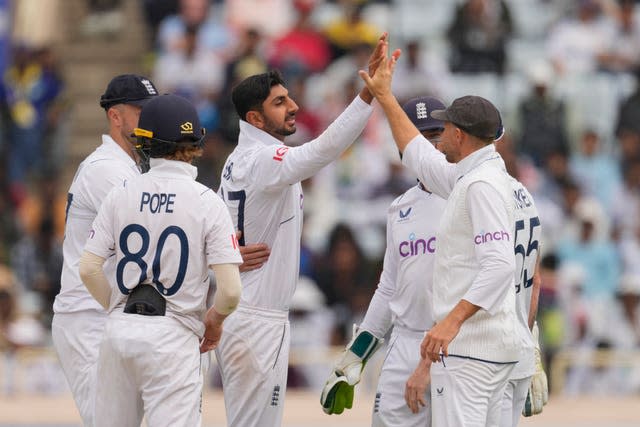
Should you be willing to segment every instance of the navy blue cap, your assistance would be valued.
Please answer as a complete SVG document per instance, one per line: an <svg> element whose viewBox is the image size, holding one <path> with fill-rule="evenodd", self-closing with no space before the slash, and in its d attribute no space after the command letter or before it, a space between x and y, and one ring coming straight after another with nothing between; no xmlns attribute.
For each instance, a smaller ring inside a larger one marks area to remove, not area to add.
<svg viewBox="0 0 640 427"><path fill-rule="evenodd" d="M435 110L442 110L446 108L443 102L436 98L428 96L412 98L404 104L402 108L413 123L417 127L419 131L444 129L444 122L433 117L431 113Z"/></svg>
<svg viewBox="0 0 640 427"><path fill-rule="evenodd" d="M189 100L180 96L171 94L166 94L151 98L143 107L140 115L138 127L134 131L134 135L150 138L173 142L190 141L198 141L202 139L204 134L196 108Z"/></svg>
<svg viewBox="0 0 640 427"><path fill-rule="evenodd" d="M100 106L106 110L117 104L130 104L142 107L149 99L158 95L158 91L150 80L143 76L132 74L125 74L114 77L109 83L105 92L101 97L100 102Z"/></svg>

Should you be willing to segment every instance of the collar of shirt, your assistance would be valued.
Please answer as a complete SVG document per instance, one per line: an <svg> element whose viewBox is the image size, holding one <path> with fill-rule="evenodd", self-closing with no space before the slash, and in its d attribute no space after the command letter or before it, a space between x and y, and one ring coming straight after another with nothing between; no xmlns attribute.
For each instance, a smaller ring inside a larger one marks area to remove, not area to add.
<svg viewBox="0 0 640 427"><path fill-rule="evenodd" d="M484 147L475 151L457 163L458 180L470 171L474 169L481 164L487 161L492 160L501 159L501 156L495 151L495 145L492 143ZM504 164L501 160L501 164L504 165Z"/></svg>
<svg viewBox="0 0 640 427"><path fill-rule="evenodd" d="M181 178L188 177L192 179L196 179L198 171L196 167L183 161L175 160L169 160L161 158L150 158L150 170L148 173L159 176L173 178Z"/></svg>
<svg viewBox="0 0 640 427"><path fill-rule="evenodd" d="M126 163L130 166L136 166L136 163L124 150L111 136L107 134L102 134L102 144L104 148L113 153L116 157L120 159Z"/></svg>
<svg viewBox="0 0 640 427"><path fill-rule="evenodd" d="M239 120L240 128L240 133L238 143L239 145L243 144L282 145L283 142L264 131L256 127L243 120Z"/></svg>

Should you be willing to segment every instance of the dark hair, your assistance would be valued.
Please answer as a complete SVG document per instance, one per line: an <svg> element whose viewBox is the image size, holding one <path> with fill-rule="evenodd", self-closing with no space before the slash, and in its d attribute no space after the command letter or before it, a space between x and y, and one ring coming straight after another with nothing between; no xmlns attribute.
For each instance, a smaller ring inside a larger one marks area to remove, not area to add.
<svg viewBox="0 0 640 427"><path fill-rule="evenodd" d="M273 86L278 85L286 85L279 70L274 69L267 72L251 76L238 83L232 90L231 96L233 104L240 119L246 120L246 115L250 110L262 111L262 104L268 97Z"/></svg>

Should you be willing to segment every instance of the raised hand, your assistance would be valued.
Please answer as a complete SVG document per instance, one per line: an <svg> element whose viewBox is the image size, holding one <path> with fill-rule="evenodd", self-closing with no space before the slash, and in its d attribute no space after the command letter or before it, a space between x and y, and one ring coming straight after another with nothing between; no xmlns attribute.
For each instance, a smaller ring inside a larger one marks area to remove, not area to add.
<svg viewBox="0 0 640 427"><path fill-rule="evenodd" d="M369 92L376 98L392 95L391 88L391 82L396 63L401 54L401 49L396 49L388 58L388 44L386 41L386 36L383 34L372 56L379 50L379 55L375 58L379 58L374 65L374 73L371 72L371 59L369 65L369 72L362 70L359 71L359 75L364 81Z"/></svg>

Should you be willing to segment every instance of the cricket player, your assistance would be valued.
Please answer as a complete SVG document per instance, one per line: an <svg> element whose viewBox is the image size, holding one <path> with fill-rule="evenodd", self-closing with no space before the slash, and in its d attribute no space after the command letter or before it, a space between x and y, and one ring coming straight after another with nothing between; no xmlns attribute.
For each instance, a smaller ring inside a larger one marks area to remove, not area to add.
<svg viewBox="0 0 640 427"><path fill-rule="evenodd" d="M515 202L511 189L510 178L493 143L502 136L503 130L499 112L488 100L475 96L457 98L447 109L433 112L432 116L445 122L445 129L440 139L438 151L422 136L400 107L390 90L391 80L397 57L387 58L387 53L373 78L360 71L361 76L384 110L398 148L403 154L403 162L433 192L448 199L436 237L438 246L434 263L433 294L433 312L435 324L426 335L421 345L421 355L435 363L431 367L431 396L433 425L462 427L479 425L498 426L506 384L518 359L521 345L516 329L515 298L515 267L514 246Z"/></svg>
<svg viewBox="0 0 640 427"><path fill-rule="evenodd" d="M63 245L63 264L60 293L56 296L53 307L52 336L54 345L84 425L94 426L93 414L98 350L107 317L105 311L88 293L78 274L78 263L92 223L105 197L113 187L120 186L141 174L136 163L137 158L131 136L138 122L141 107L158 93L152 82L144 76L125 74L114 77L110 82L100 100L100 105L105 111L109 124L109 133L102 135L102 144L81 163L75 175L67 195L65 234ZM110 261L105 264L105 270L109 276L115 276L115 264Z"/></svg>
<svg viewBox="0 0 640 427"><path fill-rule="evenodd" d="M100 349L95 426L138 426L144 414L150 426L198 426L201 422L202 368L200 354L216 347L221 335L223 321L238 305L241 289L238 265L242 262L233 225L225 205L211 189L195 181L197 170L191 163L193 159L202 155L204 136L195 107L187 99L174 95L161 95L148 102L141 112L139 126L134 130L140 149L150 157L150 171L113 189L107 196L93 224L79 264L80 275L90 293L109 313ZM208 268L214 271L218 285L211 308L205 308L209 286ZM115 286L111 287L103 270L104 261L112 257L116 263Z"/></svg>
<svg viewBox="0 0 640 427"><path fill-rule="evenodd" d="M225 323L225 335L216 351L223 384L228 425L234 427L273 427L281 425L286 385L290 339L288 311L298 278L302 226L303 196L300 181L310 177L339 156L361 133L372 111L370 94L365 87L340 116L316 139L297 147L284 145L285 137L295 132L297 105L290 97L279 72L271 71L266 73L252 76L239 83L232 91L232 100L240 119L240 134L237 146L225 162L219 192L230 212L236 228L242 232L242 243L265 242L271 249L270 258L262 268L241 274L243 290L240 306ZM369 73L375 73L386 38L386 32L381 37L369 61Z"/></svg>
<svg viewBox="0 0 640 427"><path fill-rule="evenodd" d="M384 259L384 265L378 286L363 321L341 357L336 363L322 393L321 402L326 413L337 414L352 406L353 386L359 382L362 369L378 347L389 329L393 327L389 344L378 382L372 418L372 427L422 427L431 425L431 406L429 400L429 368L432 361L420 358L419 349L425 331L430 329L433 324L433 317L431 308L433 264L436 246L436 232L446 201L432 193L420 183L397 198L389 208L387 222L387 246ZM443 122L432 117L430 112L446 108L440 100L430 97L413 98L403 105L403 109L424 137L436 145L444 126ZM367 349L366 355L359 349Z"/></svg>
<svg viewBox="0 0 640 427"><path fill-rule="evenodd" d="M500 427L516 427L522 415L530 416L541 412L543 406L548 398L546 375L542 368L535 318L537 311L540 282L537 266L540 251L541 223L533 198L526 188L516 179L511 178L512 191L516 202L515 211L514 247L516 259L515 282L516 300L517 332L521 342L520 355L506 386L502 407Z"/></svg>

